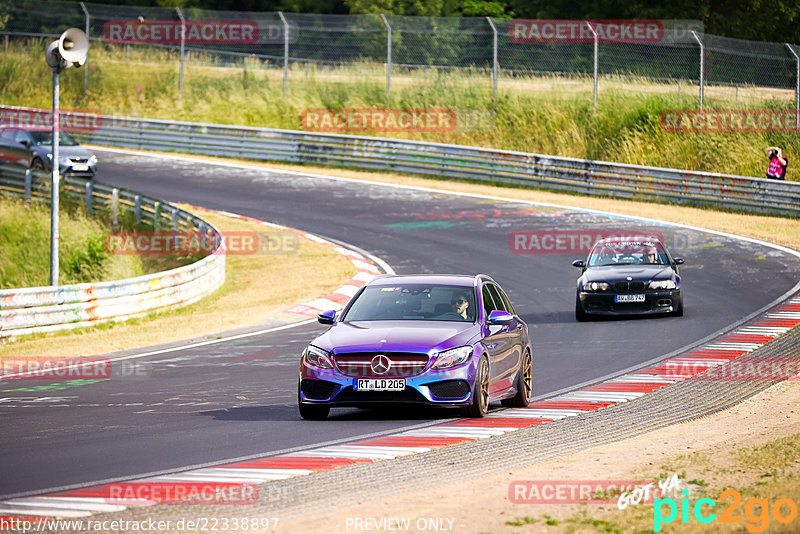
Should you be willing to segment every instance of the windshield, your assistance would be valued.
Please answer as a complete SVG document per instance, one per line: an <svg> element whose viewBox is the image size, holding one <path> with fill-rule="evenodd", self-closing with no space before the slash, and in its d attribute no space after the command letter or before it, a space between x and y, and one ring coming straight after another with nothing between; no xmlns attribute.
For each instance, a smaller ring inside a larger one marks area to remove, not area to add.
<svg viewBox="0 0 800 534"><path fill-rule="evenodd" d="M31 131L30 133L33 138L35 143L37 146L46 145L52 145L52 131ZM59 144L63 146L77 146L78 142L73 137L68 134L63 132L59 132Z"/></svg>
<svg viewBox="0 0 800 534"><path fill-rule="evenodd" d="M388 286L371 286L366 288L351 306L342 320L347 321L406 320L475 322L475 295L473 287L452 285L399 284Z"/></svg>
<svg viewBox="0 0 800 534"><path fill-rule="evenodd" d="M621 241L617 242L602 242L595 245L590 253L588 262L588 266L633 265L667 265L669 261L668 255L662 244L656 241Z"/></svg>

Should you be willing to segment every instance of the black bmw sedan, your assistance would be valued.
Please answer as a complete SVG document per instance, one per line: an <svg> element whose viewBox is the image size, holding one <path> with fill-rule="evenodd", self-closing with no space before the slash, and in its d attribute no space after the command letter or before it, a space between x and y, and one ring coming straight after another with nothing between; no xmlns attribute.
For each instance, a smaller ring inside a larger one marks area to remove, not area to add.
<svg viewBox="0 0 800 534"><path fill-rule="evenodd" d="M673 258L661 241L655 239L641 240L629 240L617 238L599 240L591 250L586 261L576 259L572 265L582 270L577 282L576 304L575 313L577 321L586 321L593 316L604 315L654 314L667 314L682 316L684 311L678 266L684 263L683 258Z"/></svg>

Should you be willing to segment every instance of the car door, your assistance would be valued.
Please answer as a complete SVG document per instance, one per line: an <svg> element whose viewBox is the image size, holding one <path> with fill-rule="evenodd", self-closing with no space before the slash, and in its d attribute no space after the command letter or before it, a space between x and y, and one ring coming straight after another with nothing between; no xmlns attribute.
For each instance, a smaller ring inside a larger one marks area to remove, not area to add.
<svg viewBox="0 0 800 534"><path fill-rule="evenodd" d="M490 291L489 284L482 285L481 294L483 303L484 319L484 334L483 343L489 355L491 375L490 382L490 396L494 397L506 390L508 386L504 382L508 374L508 360L507 362L509 339L507 325L488 325L488 315L495 310L502 310L503 306L496 303Z"/></svg>
<svg viewBox="0 0 800 534"><path fill-rule="evenodd" d="M503 352L501 359L501 364L502 374L501 379L503 383L501 385L504 390L513 385L516 371L519 369L519 363L522 356L520 337L522 333L521 329L522 324L516 316L513 309L500 288L495 284L489 283L487 285L490 292L498 309L505 311L511 314L515 318L507 325L502 325L501 331L504 337Z"/></svg>
<svg viewBox="0 0 800 534"><path fill-rule="evenodd" d="M35 145L33 138L28 132L21 130L17 130L14 137L14 143L12 143L12 155L15 159L15 163L28 167L29 167L32 159L33 149Z"/></svg>
<svg viewBox="0 0 800 534"><path fill-rule="evenodd" d="M21 160L24 148L17 140L17 136L20 130L12 129L5 129L0 136L0 161L7 163L20 164L24 164Z"/></svg>

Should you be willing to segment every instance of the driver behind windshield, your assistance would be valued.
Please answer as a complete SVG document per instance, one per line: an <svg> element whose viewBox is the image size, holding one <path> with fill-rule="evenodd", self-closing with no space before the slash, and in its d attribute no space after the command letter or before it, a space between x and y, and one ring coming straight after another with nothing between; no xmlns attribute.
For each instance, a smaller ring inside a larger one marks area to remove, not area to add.
<svg viewBox="0 0 800 534"><path fill-rule="evenodd" d="M459 315L465 319L468 319L467 312L469 306L469 302L468 297L466 293L462 293L458 294L455 294L451 300L451 311Z"/></svg>

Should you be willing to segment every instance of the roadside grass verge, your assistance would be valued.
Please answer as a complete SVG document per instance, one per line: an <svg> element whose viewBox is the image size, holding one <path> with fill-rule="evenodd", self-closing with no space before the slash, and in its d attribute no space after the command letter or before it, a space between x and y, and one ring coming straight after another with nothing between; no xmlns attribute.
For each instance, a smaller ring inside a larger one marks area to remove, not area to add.
<svg viewBox="0 0 800 534"><path fill-rule="evenodd" d="M245 326L252 326L263 322L270 316L291 306L326 294L339 287L355 274L355 268L348 259L328 247L298 236L297 247L286 253L231 255L226 256L226 281L216 292L187 307L148 315L118 323L107 323L90 328L44 335L27 336L0 345L0 356L75 356L96 354L185 339ZM271 239L283 239L285 235L296 236L288 231L275 229L250 221L233 218L181 204L182 209L193 212L217 227L222 232L256 232Z"/></svg>
<svg viewBox="0 0 800 534"><path fill-rule="evenodd" d="M0 289L43 286L49 285L50 267L50 215L49 206L36 202L29 202L12 197L0 196L0 285ZM64 284L113 280L138 276L156 271L160 268L172 268L181 264L168 259L155 263L137 256L127 256L108 254L104 238L107 230L102 222L78 210L62 209L60 213L60 235L59 260L60 282Z"/></svg>
<svg viewBox="0 0 800 534"><path fill-rule="evenodd" d="M124 48L93 43L90 65L90 90L84 96L82 71L75 68L62 75L62 108L95 109L105 114L276 128L300 129L302 111L310 109L444 108L484 112L491 120L457 124L453 131L384 133L378 135L645 165L763 177L767 164L763 148L773 145L782 146L790 158L800 153L800 138L794 133L721 133L673 134L661 129L661 112L676 109L697 110L697 93L686 87L680 92L649 80L602 79L598 108L592 109L590 83L583 79L559 79L556 85L545 76L502 77L496 105L492 106L492 91L486 72L474 69L453 72L439 69L399 69L393 75L391 96L386 96L383 66L371 62L330 68L293 65L287 93L283 91L283 70L251 58L235 66L213 64L213 58L193 51L185 66L183 98L178 98L178 63L174 52L133 47L128 58ZM49 70L41 58L44 41L17 41L0 59L0 72L8 82L0 86L0 104L50 108ZM709 93L705 109L756 108L792 109L791 91L763 91L745 98L729 89ZM800 173L790 163L786 179L800 180Z"/></svg>

